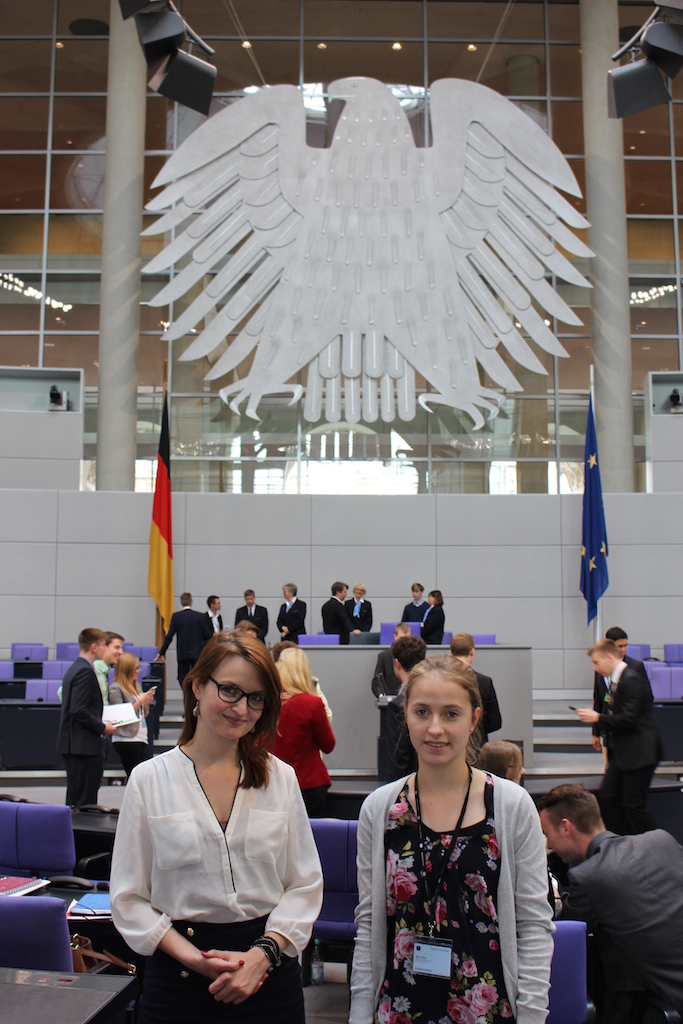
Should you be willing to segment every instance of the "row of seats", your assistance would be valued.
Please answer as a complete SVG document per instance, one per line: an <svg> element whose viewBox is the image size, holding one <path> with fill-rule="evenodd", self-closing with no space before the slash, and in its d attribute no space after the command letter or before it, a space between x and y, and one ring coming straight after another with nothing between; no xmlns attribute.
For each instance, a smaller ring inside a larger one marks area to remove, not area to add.
<svg viewBox="0 0 683 1024"><path fill-rule="evenodd" d="M26 680L25 701L36 701L59 702L60 698L58 691L62 684L63 675L69 663L58 663L65 666L64 672L52 678L34 679ZM151 671L150 662L140 662L139 680L149 677ZM114 680L116 671L112 668L109 672L108 677L110 685Z"/></svg>
<svg viewBox="0 0 683 1024"><path fill-rule="evenodd" d="M379 633L367 633L355 638L355 642L390 646L394 640L395 622L382 622ZM298 643L302 646L339 646L339 634L326 634L322 631L316 634L300 634ZM496 634L473 634L476 646L494 646L496 642ZM407 624L410 628L410 634L419 638L421 634L421 623L412 622ZM449 645L453 637L453 632L444 632L442 644ZM353 636L350 642L354 642Z"/></svg>
<svg viewBox="0 0 683 1024"><path fill-rule="evenodd" d="M645 667L651 686L653 695L656 700L683 699L683 665L677 666L671 666L658 662L645 662Z"/></svg>
<svg viewBox="0 0 683 1024"><path fill-rule="evenodd" d="M49 656L49 649L47 645L32 643L11 643L11 661L25 661L48 662ZM77 642L57 642L55 660L58 662L65 661L69 664L79 657L79 647ZM157 657L158 647L154 645L138 645L128 642L123 642L123 650L135 655L142 660L151 661Z"/></svg>

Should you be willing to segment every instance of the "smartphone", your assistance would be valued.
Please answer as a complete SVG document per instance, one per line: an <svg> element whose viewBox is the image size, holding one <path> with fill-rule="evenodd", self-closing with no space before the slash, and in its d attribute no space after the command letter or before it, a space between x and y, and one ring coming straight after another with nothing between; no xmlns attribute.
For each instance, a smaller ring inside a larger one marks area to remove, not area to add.
<svg viewBox="0 0 683 1024"><path fill-rule="evenodd" d="M568 705L569 709L573 711L577 711L578 709L578 708L572 705Z"/></svg>

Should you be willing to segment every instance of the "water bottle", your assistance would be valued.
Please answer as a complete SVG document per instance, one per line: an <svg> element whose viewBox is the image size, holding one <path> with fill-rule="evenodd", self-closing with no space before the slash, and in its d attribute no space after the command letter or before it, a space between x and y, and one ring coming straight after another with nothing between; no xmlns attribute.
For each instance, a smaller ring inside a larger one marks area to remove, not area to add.
<svg viewBox="0 0 683 1024"><path fill-rule="evenodd" d="M314 985L322 984L324 980L324 961L319 948L319 939L314 939L314 950L311 962L311 983Z"/></svg>

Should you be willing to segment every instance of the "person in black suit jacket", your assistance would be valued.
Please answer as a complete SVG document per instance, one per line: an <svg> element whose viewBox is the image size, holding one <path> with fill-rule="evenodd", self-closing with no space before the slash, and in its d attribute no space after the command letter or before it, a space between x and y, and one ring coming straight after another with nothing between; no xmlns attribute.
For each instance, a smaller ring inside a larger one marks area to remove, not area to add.
<svg viewBox="0 0 683 1024"><path fill-rule="evenodd" d="M210 595L207 599L208 612L204 614L208 621L207 630L209 637L214 633L223 631L223 620L220 614L221 606L221 599L216 595Z"/></svg>
<svg viewBox="0 0 683 1024"><path fill-rule="evenodd" d="M408 622L422 622L425 614L428 608L428 602L423 599L424 588L421 584L416 582L411 586L413 600L404 607L401 621Z"/></svg>
<svg viewBox="0 0 683 1024"><path fill-rule="evenodd" d="M68 669L62 682L62 704L58 735L57 750L62 756L66 767L67 783L66 804L78 808L86 804L96 804L102 768L101 737L113 735L116 729L111 725L102 721L103 704L102 695L93 666L94 660L102 660L106 647L106 634L99 629L85 628L79 635L79 656Z"/></svg>
<svg viewBox="0 0 683 1024"><path fill-rule="evenodd" d="M412 669L426 658L426 644L422 639L408 635L399 637L391 647L391 653L394 660L394 670L400 686L399 694L386 706L386 728L389 759L388 769L389 781L401 778L417 770L417 756L411 742L405 718L405 700L402 689Z"/></svg>
<svg viewBox="0 0 683 1024"><path fill-rule="evenodd" d="M283 585L283 595L285 602L281 605L277 621L277 626L282 641L286 640L298 644L298 637L305 632L306 603L297 598L298 588L293 582Z"/></svg>
<svg viewBox="0 0 683 1024"><path fill-rule="evenodd" d="M256 605L255 600L255 592L251 589L247 589L244 593L245 605L237 610L235 616L235 627L241 621L248 620L253 622L258 628L258 638L265 643L265 639L268 631L268 613L265 607Z"/></svg>
<svg viewBox="0 0 683 1024"><path fill-rule="evenodd" d="M192 610L192 594L185 591L180 597L181 610L172 615L169 629L155 660L163 660L166 652L173 638L177 634L177 653L178 681L181 688L186 675L194 666L206 642L214 633L213 626L208 615Z"/></svg>
<svg viewBox="0 0 683 1024"><path fill-rule="evenodd" d="M351 618L355 629L362 633L371 631L373 619L371 603L365 599L366 589L363 583L357 583L353 589L354 598L351 598L345 601L345 607Z"/></svg>
<svg viewBox="0 0 683 1024"><path fill-rule="evenodd" d="M568 874L568 889L563 895L562 919L577 919L587 922L602 963L602 985L594 986L599 1021L612 1024L641 1019L644 998L652 994L668 1002L683 1016L683 885L683 849L668 832L658 829L644 835L619 836L605 829L595 797L578 785L564 785L553 788L539 803L541 823L550 847L567 864L573 864Z"/></svg>
<svg viewBox="0 0 683 1024"><path fill-rule="evenodd" d="M443 598L442 593L438 590L434 590L429 593L428 598L429 609L423 617L421 628L421 635L426 644L442 644L445 622L445 615L443 609Z"/></svg>
<svg viewBox="0 0 683 1024"><path fill-rule="evenodd" d="M391 648L381 651L378 657L371 685L372 692L378 699L382 694L393 695L398 694L401 684L395 673L394 665L393 644ZM404 636L410 636L410 628L407 623L401 622L395 625L394 632L394 641Z"/></svg>
<svg viewBox="0 0 683 1024"><path fill-rule="evenodd" d="M348 589L348 585L337 580L331 587L332 597L321 608L322 613L323 629L325 634L338 634L340 638L339 645L348 645L351 632L355 635L360 635L360 629L354 627L354 623L345 605L346 596Z"/></svg>
<svg viewBox="0 0 683 1024"><path fill-rule="evenodd" d="M479 725L479 731L482 747L488 740L489 733L499 730L502 726L502 720L494 686L491 678L472 669L476 678L482 702L482 715ZM475 644L474 639L470 634L458 633L452 639L450 645L451 655L471 668L475 653Z"/></svg>
<svg viewBox="0 0 683 1024"><path fill-rule="evenodd" d="M661 742L652 711L653 697L649 682L638 672L622 661L617 646L613 641L605 639L592 646L588 652L596 672L610 679L610 698L606 710L600 713L591 708L578 709L576 713L582 722L598 726L607 736L608 764L599 794L603 816L611 829L621 834L638 834L654 828L654 821L646 806L650 780L661 755Z"/></svg>
<svg viewBox="0 0 683 1024"><path fill-rule="evenodd" d="M630 667L639 672L646 679L648 678L643 662L627 655L628 639L626 632L621 627L612 627L605 632L605 638L615 642L623 661ZM605 710L609 695L609 689L603 676L595 671L594 676L594 684L593 707L596 712L601 713ZM605 736L601 736L598 725L594 725L592 729L593 735L593 747L598 752L602 749L606 749L604 742Z"/></svg>

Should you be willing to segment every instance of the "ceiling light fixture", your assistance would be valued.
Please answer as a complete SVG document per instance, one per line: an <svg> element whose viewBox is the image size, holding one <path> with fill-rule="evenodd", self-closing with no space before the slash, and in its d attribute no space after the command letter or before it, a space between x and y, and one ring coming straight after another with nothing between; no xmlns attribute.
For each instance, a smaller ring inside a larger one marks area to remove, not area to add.
<svg viewBox="0 0 683 1024"><path fill-rule="evenodd" d="M477 51L477 47L475 44L471 43L467 45L467 49L469 52L473 52Z"/></svg>
<svg viewBox="0 0 683 1024"><path fill-rule="evenodd" d="M241 45L242 45L242 48L248 49L252 48L252 43L248 40L244 40Z"/></svg>
<svg viewBox="0 0 683 1024"><path fill-rule="evenodd" d="M392 45L392 49L396 51L402 50L402 44L399 42L394 42Z"/></svg>

